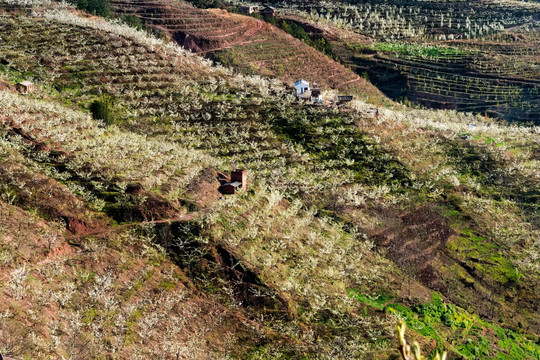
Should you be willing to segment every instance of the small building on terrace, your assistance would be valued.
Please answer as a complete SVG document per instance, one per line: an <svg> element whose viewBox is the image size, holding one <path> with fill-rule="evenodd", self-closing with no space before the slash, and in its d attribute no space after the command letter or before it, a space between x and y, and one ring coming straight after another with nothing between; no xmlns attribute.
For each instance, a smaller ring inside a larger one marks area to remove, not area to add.
<svg viewBox="0 0 540 360"><path fill-rule="evenodd" d="M311 101L315 103L322 103L323 101L322 92L320 88L312 88L311 91Z"/></svg>
<svg viewBox="0 0 540 360"><path fill-rule="evenodd" d="M272 7L273 6L268 6L259 11L261 15L266 18L275 16L277 11L276 8Z"/></svg>
<svg viewBox="0 0 540 360"><path fill-rule="evenodd" d="M34 84L32 82L28 81L23 81L21 82L16 84L16 89L22 94L26 94L33 93L35 90Z"/></svg>
<svg viewBox="0 0 540 360"><path fill-rule="evenodd" d="M239 190L247 190L248 185L247 178L247 174L246 170L242 169L236 169L231 172L230 182L223 184L220 189L223 194L235 194Z"/></svg>
<svg viewBox="0 0 540 360"><path fill-rule="evenodd" d="M239 7L238 8L239 12L243 14L249 15L255 13L256 10L257 12L258 6L241 6Z"/></svg>
<svg viewBox="0 0 540 360"><path fill-rule="evenodd" d="M308 81L301 79L299 80L297 80L294 84L294 86L296 90L296 95L299 96L300 96L306 93L310 90L310 84Z"/></svg>

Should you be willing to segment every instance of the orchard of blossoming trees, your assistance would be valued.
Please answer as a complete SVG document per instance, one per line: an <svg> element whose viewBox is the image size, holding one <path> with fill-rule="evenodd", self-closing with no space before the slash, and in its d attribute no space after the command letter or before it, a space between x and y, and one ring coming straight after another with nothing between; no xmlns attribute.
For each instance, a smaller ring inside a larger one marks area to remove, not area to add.
<svg viewBox="0 0 540 360"><path fill-rule="evenodd" d="M540 132L539 127L510 125L468 113L442 110L385 109L357 99L343 107L308 106L298 101L280 80L239 74L131 27L78 12L63 3L8 1L0 5L0 353L17 358L57 358L112 357L185 359L246 358L384 359L398 356L394 326L403 319L409 329L407 335L420 342L424 353L442 353L474 359L491 358L535 359L539 353L536 309L538 289L538 207ZM250 177L250 190L231 196L219 194L219 179L233 167L245 168ZM105 103L112 116L107 124L90 111L95 102ZM11 84L30 79L37 89L31 94L18 94Z"/></svg>

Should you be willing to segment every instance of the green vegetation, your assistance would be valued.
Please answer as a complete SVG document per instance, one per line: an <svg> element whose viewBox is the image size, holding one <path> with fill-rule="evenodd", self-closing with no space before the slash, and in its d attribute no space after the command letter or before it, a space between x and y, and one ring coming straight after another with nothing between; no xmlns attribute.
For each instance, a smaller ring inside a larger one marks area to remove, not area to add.
<svg viewBox="0 0 540 360"><path fill-rule="evenodd" d="M102 120L105 124L109 125L113 123L115 119L115 102L113 98L107 94L103 94L98 100L95 100L90 104L89 109L92 114L93 118L97 120Z"/></svg>
<svg viewBox="0 0 540 360"><path fill-rule="evenodd" d="M453 58L457 56L465 56L474 54L471 51L455 48L436 46L415 44L397 43L377 43L368 45L356 44L348 44L349 47L358 50L366 49L400 55L414 56L431 59L440 59Z"/></svg>
<svg viewBox="0 0 540 360"><path fill-rule="evenodd" d="M512 359L535 358L540 356L540 345L536 343L537 339L529 339L520 332L503 328L496 324L487 322L475 315L453 305L445 303L438 294L433 296L430 302L411 307L398 303L392 303L385 306L383 311L404 321L408 327L415 330L418 334L437 341L437 346L430 352L429 359L436 357L437 353L446 348L457 356L464 357L468 359ZM349 296L371 307L382 309L382 305L391 299L385 296L378 296L374 298L365 295L355 290L350 290ZM494 352L497 348L505 351L500 353ZM500 340L494 341L494 335Z"/></svg>
<svg viewBox="0 0 540 360"><path fill-rule="evenodd" d="M277 21L277 26L286 32L310 46L314 47L319 51L333 59L336 57L333 51L332 46L323 36L312 39L304 29L299 25L295 22L281 19L282 20Z"/></svg>
<svg viewBox="0 0 540 360"><path fill-rule="evenodd" d="M78 9L86 11L92 14L104 17L108 17L112 16L112 12L111 7L109 0L70 0Z"/></svg>
<svg viewBox="0 0 540 360"><path fill-rule="evenodd" d="M146 27L143 23L139 17L132 15L125 15L121 16L122 21L129 26L134 28L138 30L142 30L147 28Z"/></svg>
<svg viewBox="0 0 540 360"><path fill-rule="evenodd" d="M357 300L364 304L369 306L380 310L384 309L387 303L393 299L394 297L382 294L372 297L361 293L358 289L351 289L347 290L348 296Z"/></svg>

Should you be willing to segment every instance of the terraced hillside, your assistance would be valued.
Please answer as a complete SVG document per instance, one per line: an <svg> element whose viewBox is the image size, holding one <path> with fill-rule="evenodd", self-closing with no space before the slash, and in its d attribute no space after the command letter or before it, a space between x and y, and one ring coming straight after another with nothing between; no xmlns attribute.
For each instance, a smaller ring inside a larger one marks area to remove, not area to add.
<svg viewBox="0 0 540 360"><path fill-rule="evenodd" d="M364 34L380 41L411 40L448 40L477 38L496 33L502 30L523 26L527 28L539 19L538 4L511 0L505 1L431 1L427 2L419 0L378 1L374 0L346 0L329 2L318 0L305 1L301 0L272 0L268 2L279 8L286 14L293 13L307 15L312 19L330 23Z"/></svg>
<svg viewBox="0 0 540 360"><path fill-rule="evenodd" d="M484 38L482 42L470 41L458 41L446 42L442 45L432 44L417 45L411 44L396 45L381 43L369 45L349 45L343 48L342 59L359 73L367 73L383 92L392 98L404 100L431 108L453 109L484 114L506 120L538 123L540 118L540 76L539 68L540 50L533 46L536 36L523 36L521 43L506 45L493 42L491 49Z"/></svg>
<svg viewBox="0 0 540 360"><path fill-rule="evenodd" d="M112 3L116 12L122 14L135 15L150 26L162 30L181 45L193 51L218 60L245 73L277 77L289 84L301 78L305 78L324 87L350 92L381 102L386 101L378 90L350 70L321 54L309 46L265 22L254 18L230 13L223 10L200 10L183 1L160 0L149 1L126 0L114 0Z"/></svg>
<svg viewBox="0 0 540 360"><path fill-rule="evenodd" d="M317 1L272 1L280 9L281 17L299 23L315 38L323 36L331 42L339 59L343 64L370 79L380 90L393 99L432 108L453 109L476 112L513 121L537 122L539 118L538 69L538 25L540 10L538 4L512 1L498 2L420 2L411 0L394 2L346 1L328 3ZM357 33L361 37L349 36L348 30Z"/></svg>
<svg viewBox="0 0 540 360"><path fill-rule="evenodd" d="M506 30L502 28L487 35L477 35L478 39L453 40L459 36L446 36L437 42L426 36L415 36L399 41L377 37L369 38L370 32L348 27L359 35L337 28L334 19L319 24L308 13L283 7L282 18L300 24L315 38L325 37L332 44L335 54L342 63L366 77L390 98L412 104L417 104L430 108L453 109L478 113L507 120L538 123L540 116L540 74L539 70L540 58L538 47L539 35L536 17L516 18L511 24L522 24ZM523 14L540 11L535 5L528 4L523 7ZM499 12L501 19L506 5L501 5ZM297 12L301 15L288 15Z"/></svg>
<svg viewBox="0 0 540 360"><path fill-rule="evenodd" d="M279 81L231 73L189 53L134 30L56 8L25 11L11 2L3 7L0 27L1 89L0 186L1 352L20 357L41 358L110 356L160 358L259 358L382 359L396 357L394 325L403 317L427 352L448 348L453 358L536 359L540 351L538 344L538 190L540 186L539 129L503 125L478 117L443 111L384 110L359 101L344 109L303 106ZM249 170L249 191L223 198L216 188L234 164ZM91 119L87 109L96 102L112 104L107 122ZM14 81L33 79L38 91L24 97L9 91Z"/></svg>

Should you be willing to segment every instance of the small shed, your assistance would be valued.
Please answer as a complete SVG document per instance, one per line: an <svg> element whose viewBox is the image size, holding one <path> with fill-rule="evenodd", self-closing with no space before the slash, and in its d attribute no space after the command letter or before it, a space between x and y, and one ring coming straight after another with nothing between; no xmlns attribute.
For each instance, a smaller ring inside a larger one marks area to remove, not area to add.
<svg viewBox="0 0 540 360"><path fill-rule="evenodd" d="M33 93L35 90L34 84L32 82L28 81L24 81L17 84L16 85L16 89L22 94L26 94Z"/></svg>
<svg viewBox="0 0 540 360"><path fill-rule="evenodd" d="M235 194L241 187L242 189L242 183L237 181L233 182L228 182L221 186L221 190L223 194Z"/></svg>
<svg viewBox="0 0 540 360"><path fill-rule="evenodd" d="M266 7L261 10L260 9L260 14L264 16L265 17L274 17L276 14L277 9L271 6L267 6L269 7Z"/></svg>
<svg viewBox="0 0 540 360"><path fill-rule="evenodd" d="M247 189L247 171L244 169L236 169L231 172L231 182L240 182L243 189Z"/></svg>
<svg viewBox="0 0 540 360"><path fill-rule="evenodd" d="M249 15L254 13L257 9L259 7L255 6L241 6L239 7L238 8L239 12L245 14Z"/></svg>
<svg viewBox="0 0 540 360"><path fill-rule="evenodd" d="M322 96L322 92L320 88L312 88L311 91L311 101L317 103L321 103L323 100Z"/></svg>
<svg viewBox="0 0 540 360"><path fill-rule="evenodd" d="M235 194L238 190L242 189L243 190L247 190L248 185L247 178L247 171L243 169L236 169L231 172L230 182L223 184L220 189L223 194Z"/></svg>
<svg viewBox="0 0 540 360"><path fill-rule="evenodd" d="M301 79L299 80L297 80L294 84L294 88L295 86L297 96L299 96L309 91L310 87L309 85L310 83L308 81Z"/></svg>

